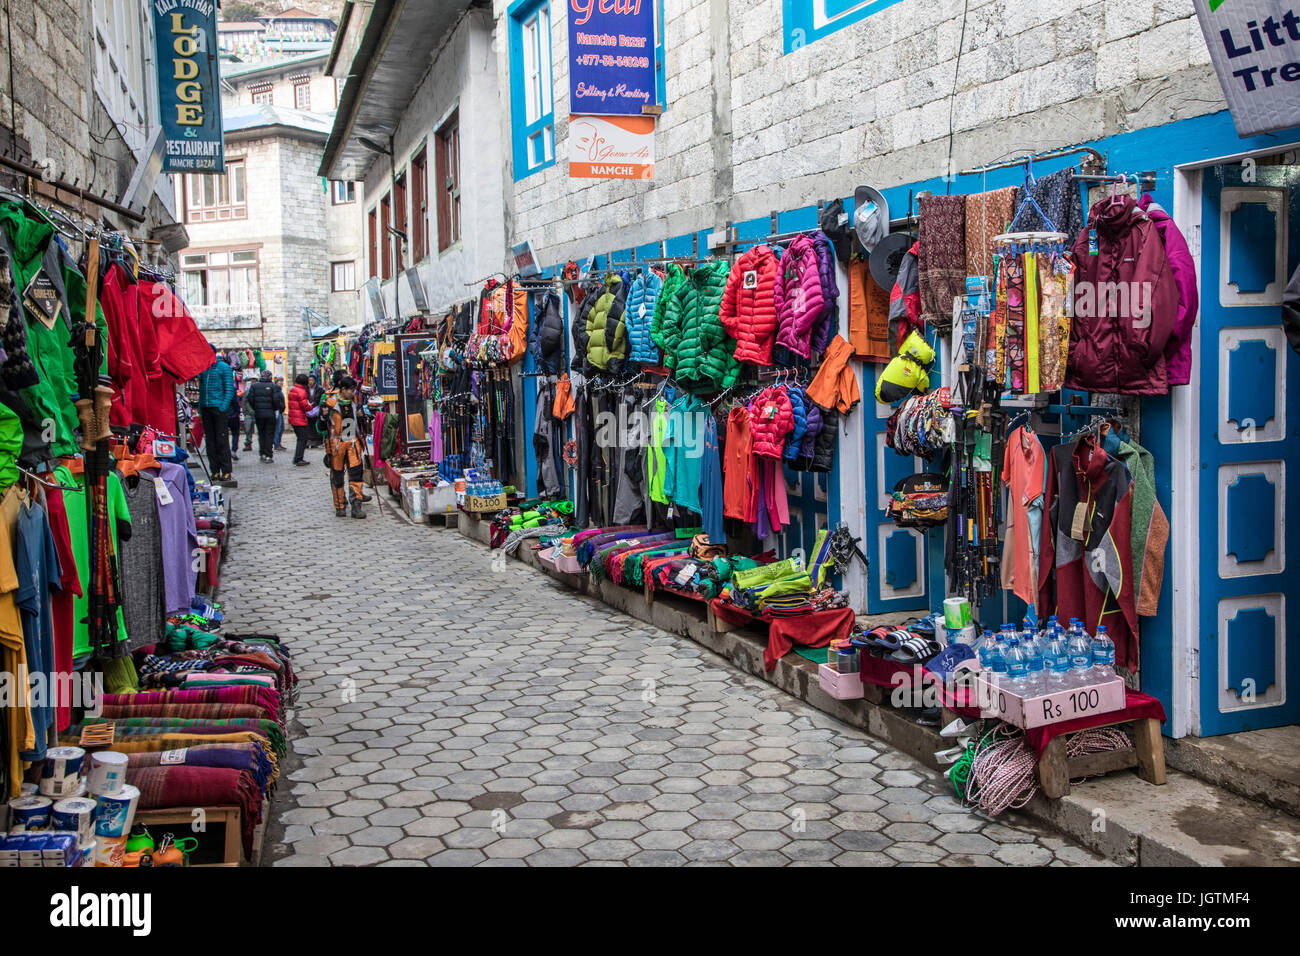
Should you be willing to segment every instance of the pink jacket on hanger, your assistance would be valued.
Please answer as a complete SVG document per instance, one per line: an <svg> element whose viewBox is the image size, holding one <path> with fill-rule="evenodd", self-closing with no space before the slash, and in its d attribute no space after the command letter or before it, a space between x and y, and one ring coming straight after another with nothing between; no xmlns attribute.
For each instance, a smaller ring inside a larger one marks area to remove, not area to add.
<svg viewBox="0 0 1300 956"><path fill-rule="evenodd" d="M1144 194L1138 205L1156 225L1179 292L1179 307L1173 332L1164 350L1169 386L1184 385L1190 382L1191 359L1191 339L1199 305L1197 276L1193 259L1188 244L1173 220L1149 194Z"/></svg>

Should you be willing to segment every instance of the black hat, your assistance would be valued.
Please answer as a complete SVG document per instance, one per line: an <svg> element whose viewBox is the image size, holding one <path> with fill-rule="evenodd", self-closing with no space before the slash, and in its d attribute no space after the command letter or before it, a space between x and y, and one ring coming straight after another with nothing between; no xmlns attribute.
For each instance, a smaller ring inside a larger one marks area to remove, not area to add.
<svg viewBox="0 0 1300 956"><path fill-rule="evenodd" d="M902 258L916 241L916 237L910 233L901 232L890 234L876 244L870 255L869 266L872 277L880 287L887 291L892 291Z"/></svg>
<svg viewBox="0 0 1300 956"><path fill-rule="evenodd" d="M824 205L819 216L818 228L826 235L834 250L837 258L843 265L848 263L851 251L851 219L845 211L843 200L835 199Z"/></svg>

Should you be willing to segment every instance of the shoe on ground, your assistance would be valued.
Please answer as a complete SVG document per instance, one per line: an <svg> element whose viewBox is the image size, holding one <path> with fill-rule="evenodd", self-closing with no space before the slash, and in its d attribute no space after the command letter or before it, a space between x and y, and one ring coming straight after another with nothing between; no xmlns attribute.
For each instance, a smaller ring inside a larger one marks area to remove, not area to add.
<svg viewBox="0 0 1300 956"><path fill-rule="evenodd" d="M346 517L348 512L346 508L337 508L336 511L336 517Z"/></svg>
<svg viewBox="0 0 1300 956"><path fill-rule="evenodd" d="M232 451L231 457L232 461L237 462L240 460L238 455L233 452Z"/></svg>
<svg viewBox="0 0 1300 956"><path fill-rule="evenodd" d="M304 460L296 460L292 463L296 466L302 466L309 464Z"/></svg>
<svg viewBox="0 0 1300 956"><path fill-rule="evenodd" d="M275 445L273 450L283 451L287 451L287 447L280 445Z"/></svg>
<svg viewBox="0 0 1300 956"><path fill-rule="evenodd" d="M363 519L366 517L361 500L354 499L351 503L351 517Z"/></svg>
<svg viewBox="0 0 1300 956"><path fill-rule="evenodd" d="M245 444L243 448L244 451L250 451L252 450L251 445L252 444Z"/></svg>
<svg viewBox="0 0 1300 956"><path fill-rule="evenodd" d="M359 500L362 502L369 502L373 500L373 496L369 495L363 493Z"/></svg>

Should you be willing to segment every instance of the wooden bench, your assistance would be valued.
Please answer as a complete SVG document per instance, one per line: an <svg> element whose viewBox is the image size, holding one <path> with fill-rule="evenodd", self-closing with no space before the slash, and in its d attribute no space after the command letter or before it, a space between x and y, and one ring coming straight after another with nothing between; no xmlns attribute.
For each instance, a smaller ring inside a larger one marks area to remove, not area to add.
<svg viewBox="0 0 1300 956"><path fill-rule="evenodd" d="M237 806L202 807L205 817L205 828L219 823L225 825L222 863L194 864L200 866L239 867L243 861L241 809ZM176 838L196 835L192 831L193 818L192 807L136 810L135 823L150 827L156 843L168 828L176 828L171 831Z"/></svg>
<svg viewBox="0 0 1300 956"><path fill-rule="evenodd" d="M1100 775L1122 769L1135 768L1139 777L1151 784L1162 785L1166 782L1166 771L1159 720L1151 718L1118 721L1100 726L1131 726L1134 742L1133 746L1119 750L1084 755L1071 758L1066 755L1067 739L1072 735L1063 734L1052 739L1039 758L1037 773L1042 792L1048 797L1055 799L1071 793L1070 780Z"/></svg>

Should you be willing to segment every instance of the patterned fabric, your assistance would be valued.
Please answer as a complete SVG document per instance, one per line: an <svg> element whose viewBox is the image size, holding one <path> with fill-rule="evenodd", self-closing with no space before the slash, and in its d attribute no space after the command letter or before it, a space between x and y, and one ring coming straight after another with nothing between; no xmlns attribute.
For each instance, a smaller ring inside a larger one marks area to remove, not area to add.
<svg viewBox="0 0 1300 956"><path fill-rule="evenodd" d="M992 276L994 267L994 260L991 243L993 237L1004 232L1015 213L1017 198L1017 187L1006 188L965 196L965 232L966 276Z"/></svg>
<svg viewBox="0 0 1300 956"><path fill-rule="evenodd" d="M942 331L951 328L953 298L965 295L966 259L965 241L966 233L966 196L931 196L919 200L919 279L922 319Z"/></svg>
<svg viewBox="0 0 1300 956"><path fill-rule="evenodd" d="M1067 168L1038 179L1029 192L1058 231L1072 238L1084 227L1085 222L1081 195L1077 185L1071 178L1071 169ZM1045 231L1048 227L1033 206L1023 209L1015 227L1017 231ZM1017 193L1017 203L1023 203L1027 195L1025 187L1021 186Z"/></svg>
<svg viewBox="0 0 1300 956"><path fill-rule="evenodd" d="M1073 291L1074 265L1067 255L1038 256L1040 299L1039 339L1040 353L1039 377L1041 390L1050 391L1062 388L1066 371L1071 324L1071 318L1067 313L1066 304L1072 301Z"/></svg>

